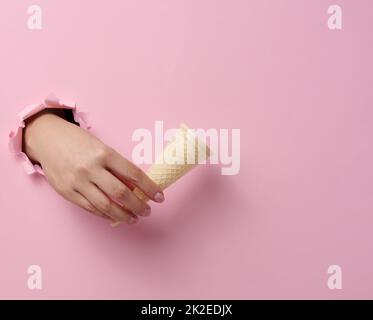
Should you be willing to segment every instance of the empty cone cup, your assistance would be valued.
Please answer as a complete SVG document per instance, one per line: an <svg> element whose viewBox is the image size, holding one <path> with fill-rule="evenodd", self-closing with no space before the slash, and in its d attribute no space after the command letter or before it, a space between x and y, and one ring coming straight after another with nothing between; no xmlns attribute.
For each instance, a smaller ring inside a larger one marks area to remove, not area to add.
<svg viewBox="0 0 373 320"><path fill-rule="evenodd" d="M184 124L181 125L177 132L170 142L166 146L161 154L157 158L155 163L151 166L147 172L147 175L164 190L174 183L199 164L203 163L207 160L211 153L209 147L200 139ZM136 188L133 191L137 197L144 201L148 201L149 199L140 189ZM111 225L115 226L120 223L116 222Z"/></svg>

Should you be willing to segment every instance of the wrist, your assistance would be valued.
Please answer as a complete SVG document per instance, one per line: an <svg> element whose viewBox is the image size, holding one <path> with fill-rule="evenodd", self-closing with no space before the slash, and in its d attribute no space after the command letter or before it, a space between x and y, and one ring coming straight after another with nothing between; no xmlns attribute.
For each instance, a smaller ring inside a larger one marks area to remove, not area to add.
<svg viewBox="0 0 373 320"><path fill-rule="evenodd" d="M23 136L22 149L34 164L36 163L40 163L40 151L42 148L42 141L43 136L48 136L48 131L49 125L57 121L65 121L60 118L64 118L64 114L63 110L59 109L45 109L40 112L29 118L25 122L25 128L23 132Z"/></svg>

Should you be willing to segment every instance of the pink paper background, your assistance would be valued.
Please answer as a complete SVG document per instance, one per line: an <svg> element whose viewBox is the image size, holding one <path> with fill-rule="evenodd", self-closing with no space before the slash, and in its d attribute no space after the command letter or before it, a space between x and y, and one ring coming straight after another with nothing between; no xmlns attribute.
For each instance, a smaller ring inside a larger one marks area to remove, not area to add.
<svg viewBox="0 0 373 320"><path fill-rule="evenodd" d="M104 0L37 0L2 0L0 7L0 132L1 136L0 223L0 298L155 298L225 298L240 299L263 298L373 298L373 167L373 88L373 2L369 0L342 1L307 0ZM152 129L155 120L163 120L167 129L184 122L193 127L241 129L241 172L235 176L220 176L220 166L200 167L166 192L166 203L153 205L153 216L134 228L125 226L115 229L70 204L58 196L43 179L28 177L7 151L7 135L15 121L17 112L26 105L40 102L51 90L65 99L78 101L81 108L90 112L94 131L100 138L129 158L135 144L131 140L132 131L142 127ZM30 31L26 26L28 5L39 4L43 10L43 31ZM327 27L327 9L332 3L343 7L343 31L330 31ZM43 272L43 291L32 291L27 288L27 267L33 264L41 265ZM343 290L329 290L327 286L327 267L333 264L341 265L343 272Z"/></svg>

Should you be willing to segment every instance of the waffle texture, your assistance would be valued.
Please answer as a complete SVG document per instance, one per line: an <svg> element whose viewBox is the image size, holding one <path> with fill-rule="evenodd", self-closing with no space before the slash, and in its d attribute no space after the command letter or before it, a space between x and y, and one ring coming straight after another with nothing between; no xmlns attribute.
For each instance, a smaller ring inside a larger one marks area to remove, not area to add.
<svg viewBox="0 0 373 320"><path fill-rule="evenodd" d="M156 162L151 166L147 172L147 175L164 190L178 180L196 166L206 160L210 155L210 150L206 144L194 134L192 130L188 128L185 124L182 124L174 137L167 145L162 152L157 158ZM139 198L145 201L149 200L147 196L139 189L135 189L134 192Z"/></svg>

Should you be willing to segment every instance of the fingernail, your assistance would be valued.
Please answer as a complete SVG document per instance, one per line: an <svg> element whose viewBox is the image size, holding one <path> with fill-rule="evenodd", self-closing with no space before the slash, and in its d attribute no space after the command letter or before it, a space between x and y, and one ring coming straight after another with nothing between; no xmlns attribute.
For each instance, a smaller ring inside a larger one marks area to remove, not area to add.
<svg viewBox="0 0 373 320"><path fill-rule="evenodd" d="M110 226L114 228L120 225L122 223L119 221L113 221L109 224L112 225Z"/></svg>
<svg viewBox="0 0 373 320"><path fill-rule="evenodd" d="M130 217L127 221L128 224L134 224L138 222L138 219L134 217Z"/></svg>
<svg viewBox="0 0 373 320"><path fill-rule="evenodd" d="M163 202L165 199L164 195L162 194L164 193L159 192L158 191L154 197L154 200L157 202Z"/></svg>
<svg viewBox="0 0 373 320"><path fill-rule="evenodd" d="M151 213L151 208L150 207L146 207L143 213L144 216L149 216Z"/></svg>

